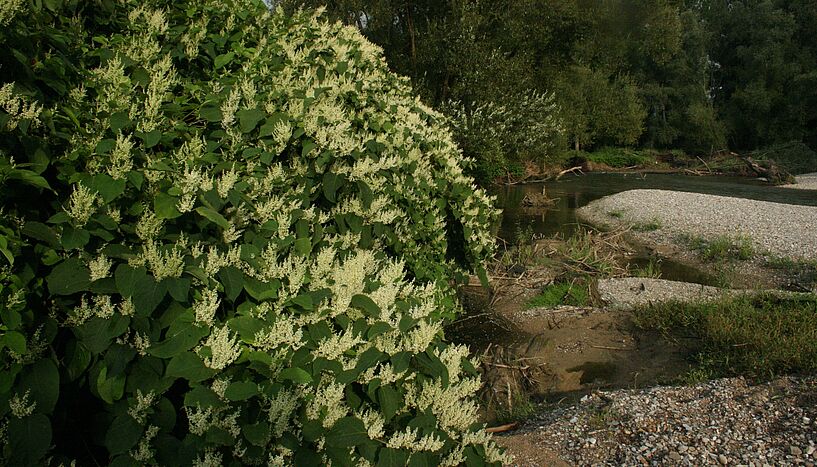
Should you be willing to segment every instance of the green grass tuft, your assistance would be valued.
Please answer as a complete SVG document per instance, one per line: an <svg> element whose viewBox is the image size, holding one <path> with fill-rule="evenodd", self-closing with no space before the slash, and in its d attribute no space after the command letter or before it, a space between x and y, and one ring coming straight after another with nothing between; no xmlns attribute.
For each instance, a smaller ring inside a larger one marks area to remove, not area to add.
<svg viewBox="0 0 817 467"><path fill-rule="evenodd" d="M673 303L653 304L635 311L635 323L642 329L659 331L669 336L694 336L700 339L700 345L695 356L698 366L689 376L690 380L714 377L740 375L755 377L770 377L782 374L817 372L817 297L782 298L770 295L762 295L753 297L741 296L703 304L683 304Z"/></svg>
<svg viewBox="0 0 817 467"><path fill-rule="evenodd" d="M730 237L724 235L709 239L705 239L701 237L694 237L688 240L691 248L698 251L705 260L710 261L739 260L746 260L750 259L756 254L750 238L745 236Z"/></svg>
<svg viewBox="0 0 817 467"><path fill-rule="evenodd" d="M561 305L584 306L588 304L590 299L586 284L568 283L557 283L549 285L543 289L541 293L528 301L527 308L536 308L543 307L547 308Z"/></svg>

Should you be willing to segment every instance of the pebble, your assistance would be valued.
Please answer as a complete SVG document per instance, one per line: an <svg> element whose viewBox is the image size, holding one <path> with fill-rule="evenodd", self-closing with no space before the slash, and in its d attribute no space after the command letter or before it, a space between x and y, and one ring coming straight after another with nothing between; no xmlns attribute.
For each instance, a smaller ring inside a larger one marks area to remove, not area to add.
<svg viewBox="0 0 817 467"><path fill-rule="evenodd" d="M577 404L561 407L540 413L522 427L519 434L530 433L535 443L557 453L568 465L616 466L625 465L738 465L749 467L792 465L808 466L817 463L817 423L803 423L804 418L817 420L817 404L807 403L817 392L817 377L804 378L787 377L761 384L749 383L741 378L720 379L697 384L693 386L659 387L637 390L594 391ZM592 424L593 416L603 411L616 420L617 424L608 423L602 431Z"/></svg>

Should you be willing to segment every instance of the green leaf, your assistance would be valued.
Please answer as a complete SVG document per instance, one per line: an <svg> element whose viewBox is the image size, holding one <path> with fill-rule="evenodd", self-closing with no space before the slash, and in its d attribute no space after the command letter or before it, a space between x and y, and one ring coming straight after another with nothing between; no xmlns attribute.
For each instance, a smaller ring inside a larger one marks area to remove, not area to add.
<svg viewBox="0 0 817 467"><path fill-rule="evenodd" d="M403 404L403 398L397 390L389 386L381 386L377 391L377 395L381 410L385 420L388 421L394 416Z"/></svg>
<svg viewBox="0 0 817 467"><path fill-rule="evenodd" d="M307 311L312 311L314 308L314 303L311 295L307 294L301 294L292 299L292 303L302 308Z"/></svg>
<svg viewBox="0 0 817 467"><path fill-rule="evenodd" d="M405 467L408 462L410 453L404 450L399 450L391 448L382 447L379 452L377 467Z"/></svg>
<svg viewBox="0 0 817 467"><path fill-rule="evenodd" d="M130 322L130 318L116 314L108 320L100 317L93 317L81 325L74 328L74 332L77 337L90 352L95 355L101 354L110 346L111 340L127 332Z"/></svg>
<svg viewBox="0 0 817 467"><path fill-rule="evenodd" d="M258 109L242 109L237 112L237 115L242 133L248 133L254 130L260 121L266 117L266 112Z"/></svg>
<svg viewBox="0 0 817 467"><path fill-rule="evenodd" d="M237 332L242 341L250 343L254 341L254 337L264 326L264 322L251 316L239 316L229 320L228 325L233 331Z"/></svg>
<svg viewBox="0 0 817 467"><path fill-rule="evenodd" d="M45 224L38 222L26 222L21 232L24 235L46 243L47 244L52 247L56 247L60 246L60 242L59 238L53 229Z"/></svg>
<svg viewBox="0 0 817 467"><path fill-rule="evenodd" d="M201 206L196 208L196 212L202 216L206 218L215 224L224 229L229 229L229 222L221 214L214 210L205 206Z"/></svg>
<svg viewBox="0 0 817 467"><path fill-rule="evenodd" d="M337 192L339 188L343 185L344 181L342 177L331 172L326 172L323 177L322 187L325 198L334 204L337 200Z"/></svg>
<svg viewBox="0 0 817 467"><path fill-rule="evenodd" d="M126 452L135 446L141 438L143 433L143 427L128 414L123 414L116 417L109 428L105 438L105 445L111 455L114 455Z"/></svg>
<svg viewBox="0 0 817 467"><path fill-rule="evenodd" d="M223 67L233 60L235 56L235 52L230 52L217 56L214 61L214 65L215 69L219 69Z"/></svg>
<svg viewBox="0 0 817 467"><path fill-rule="evenodd" d="M8 423L8 442L10 457L5 460L11 465L42 465L41 460L50 448L52 439L52 429L49 419L43 414L37 413L21 419L12 416Z"/></svg>
<svg viewBox="0 0 817 467"><path fill-rule="evenodd" d="M125 375L113 375L109 377L107 367L103 366L97 377L96 386L97 392L102 399L109 404L112 404L122 398L124 392L125 382Z"/></svg>
<svg viewBox="0 0 817 467"><path fill-rule="evenodd" d="M372 324L367 333L367 338L371 340L380 335L391 330L392 329L391 325L383 321L379 321Z"/></svg>
<svg viewBox="0 0 817 467"><path fill-rule="evenodd" d="M76 249L82 249L87 244L90 239L90 233L83 229L76 229L70 226L65 226L61 238L61 242L62 246L66 251Z"/></svg>
<svg viewBox="0 0 817 467"><path fill-rule="evenodd" d="M206 104L200 108L199 114L201 118L209 122L221 122L223 117L219 106L211 104Z"/></svg>
<svg viewBox="0 0 817 467"><path fill-rule="evenodd" d="M117 267L114 275L117 288L122 296L128 298L132 299L136 313L141 316L146 316L153 312L158 305L164 298L167 292L167 283L164 281L157 283L154 278L147 273L144 267L135 268L126 264L122 264Z"/></svg>
<svg viewBox="0 0 817 467"><path fill-rule="evenodd" d="M311 238L300 238L295 240L294 247L296 253L301 256L308 256L312 249L312 243Z"/></svg>
<svg viewBox="0 0 817 467"><path fill-rule="evenodd" d="M131 123L129 116L127 112L116 112L110 116L109 121L112 131L116 132L130 125Z"/></svg>
<svg viewBox="0 0 817 467"><path fill-rule="evenodd" d="M69 295L86 290L90 284L90 273L87 267L77 258L69 258L55 267L46 279L50 293L56 295Z"/></svg>
<svg viewBox="0 0 817 467"><path fill-rule="evenodd" d="M140 137L142 138L145 148L150 148L156 145L160 142L163 133L159 130L154 130L147 133L141 134Z"/></svg>
<svg viewBox="0 0 817 467"><path fill-rule="evenodd" d="M158 193L154 199L154 211L157 217L161 219L173 219L182 215L177 208L178 198L164 193Z"/></svg>
<svg viewBox="0 0 817 467"><path fill-rule="evenodd" d="M69 381L74 381L87 369L91 362L92 356L90 351L78 340L72 340L68 342L67 359L66 357L67 363L65 366L66 371Z"/></svg>
<svg viewBox="0 0 817 467"><path fill-rule="evenodd" d="M184 352L172 358L168 364L165 374L166 377L183 378L193 382L199 382L209 378L215 375L216 371L207 367L199 356L192 352Z"/></svg>
<svg viewBox="0 0 817 467"><path fill-rule="evenodd" d="M302 150L301 157L305 158L309 156L309 155L317 146L317 144L311 140L308 139L302 143Z"/></svg>
<svg viewBox="0 0 817 467"><path fill-rule="evenodd" d="M0 345L0 349L4 346L8 348L12 351L18 354L22 355L26 353L26 340L24 335L19 332L15 331L8 331L0 338L0 342L3 345Z"/></svg>
<svg viewBox="0 0 817 467"><path fill-rule="evenodd" d="M170 358L189 350L199 344L200 340L209 334L209 328L205 326L200 326L193 324L192 313L188 313L180 316L169 330L165 340L149 348L147 353L160 358Z"/></svg>
<svg viewBox="0 0 817 467"><path fill-rule="evenodd" d="M244 286L244 275L242 271L233 266L228 266L221 269L218 273L219 280L224 287L225 294L230 301L234 302L241 292Z"/></svg>
<svg viewBox="0 0 817 467"><path fill-rule="evenodd" d="M225 392L225 396L228 400L235 401L242 401L251 398L259 393L258 387L255 383L248 381L237 381L229 385Z"/></svg>
<svg viewBox="0 0 817 467"><path fill-rule="evenodd" d="M369 439L366 428L361 420L355 417L345 417L337 421L326 436L326 445L330 447L340 447L348 449L370 440Z"/></svg>
<svg viewBox="0 0 817 467"><path fill-rule="evenodd" d="M263 301L278 297L277 296L277 291L280 287L280 282L276 280L271 283L262 282L252 277L246 276L244 280L244 288L252 298L259 301Z"/></svg>
<svg viewBox="0 0 817 467"><path fill-rule="evenodd" d="M279 378L282 380L289 380L298 383L303 384L307 384L312 382L313 380L312 376L307 372L300 368L294 367L282 370L279 374Z"/></svg>
<svg viewBox="0 0 817 467"><path fill-rule="evenodd" d="M253 445L263 447L267 444L270 433L270 426L266 421L261 421L255 424L250 424L242 426L242 432L247 440Z"/></svg>
<svg viewBox="0 0 817 467"><path fill-rule="evenodd" d="M59 395L59 388L60 380L59 373L55 364L50 358L44 358L37 361L32 365L24 370L20 376L20 389L22 393L30 390L31 400L37 403L36 407L38 412L48 414L52 412L57 402Z"/></svg>
<svg viewBox="0 0 817 467"><path fill-rule="evenodd" d="M352 297L350 305L363 311L367 316L376 318L381 315L381 311L378 305L369 297L365 295L361 294L357 294Z"/></svg>
<svg viewBox="0 0 817 467"><path fill-rule="evenodd" d="M191 280L188 278L168 278L164 280L167 289L173 299L182 303L187 302L188 298L188 294L191 284Z"/></svg>
<svg viewBox="0 0 817 467"><path fill-rule="evenodd" d="M89 188L99 193L105 203L110 203L123 193L125 188L126 182L124 179L115 180L107 174L96 174L88 182Z"/></svg>

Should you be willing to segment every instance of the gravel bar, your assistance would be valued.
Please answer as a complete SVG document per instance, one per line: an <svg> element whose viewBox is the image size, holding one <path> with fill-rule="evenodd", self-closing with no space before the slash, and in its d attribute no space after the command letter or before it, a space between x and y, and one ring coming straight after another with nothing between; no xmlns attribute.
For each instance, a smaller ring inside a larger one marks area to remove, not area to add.
<svg viewBox="0 0 817 467"><path fill-rule="evenodd" d="M599 199L578 210L579 216L589 222L602 225L628 225L649 224L658 225L658 230L646 234L668 240L680 236L700 236L708 239L724 235L732 237L743 236L750 238L756 251L780 257L811 260L817 259L817 207L785 204L731 197L663 190L630 190Z"/></svg>
<svg viewBox="0 0 817 467"><path fill-rule="evenodd" d="M817 173L810 173L801 175L795 177L797 183L788 185L782 185L782 187L787 188L799 189L812 190L817 190Z"/></svg>
<svg viewBox="0 0 817 467"><path fill-rule="evenodd" d="M786 466L791 465L814 466L817 461L817 379L788 377L755 386L742 378L719 379L691 386L671 387L658 387L642 390L599 391L586 396L578 403L543 413L539 418L530 420L505 443L522 441L531 448L527 452L535 454L535 447L547 448L569 465L608 466L642 466L661 465L684 466L718 465L741 466ZM537 465L535 456L519 453L515 465Z"/></svg>

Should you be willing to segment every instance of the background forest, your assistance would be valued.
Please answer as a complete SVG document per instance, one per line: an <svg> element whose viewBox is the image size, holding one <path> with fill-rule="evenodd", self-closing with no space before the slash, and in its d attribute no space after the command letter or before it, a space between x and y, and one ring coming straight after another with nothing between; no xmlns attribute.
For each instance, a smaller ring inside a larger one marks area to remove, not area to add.
<svg viewBox="0 0 817 467"><path fill-rule="evenodd" d="M451 116L464 152L476 160L474 171L483 182L519 168L523 160L557 165L571 156L566 149L593 149L616 146L682 150L691 155L708 155L726 149L742 153L761 149L774 151L780 159L792 159L795 166L814 163L817 133L817 0L656 0L332 0L282 0L288 10L325 4L331 16L358 27L368 39L383 47L391 69L410 78L415 89L429 103Z"/></svg>

